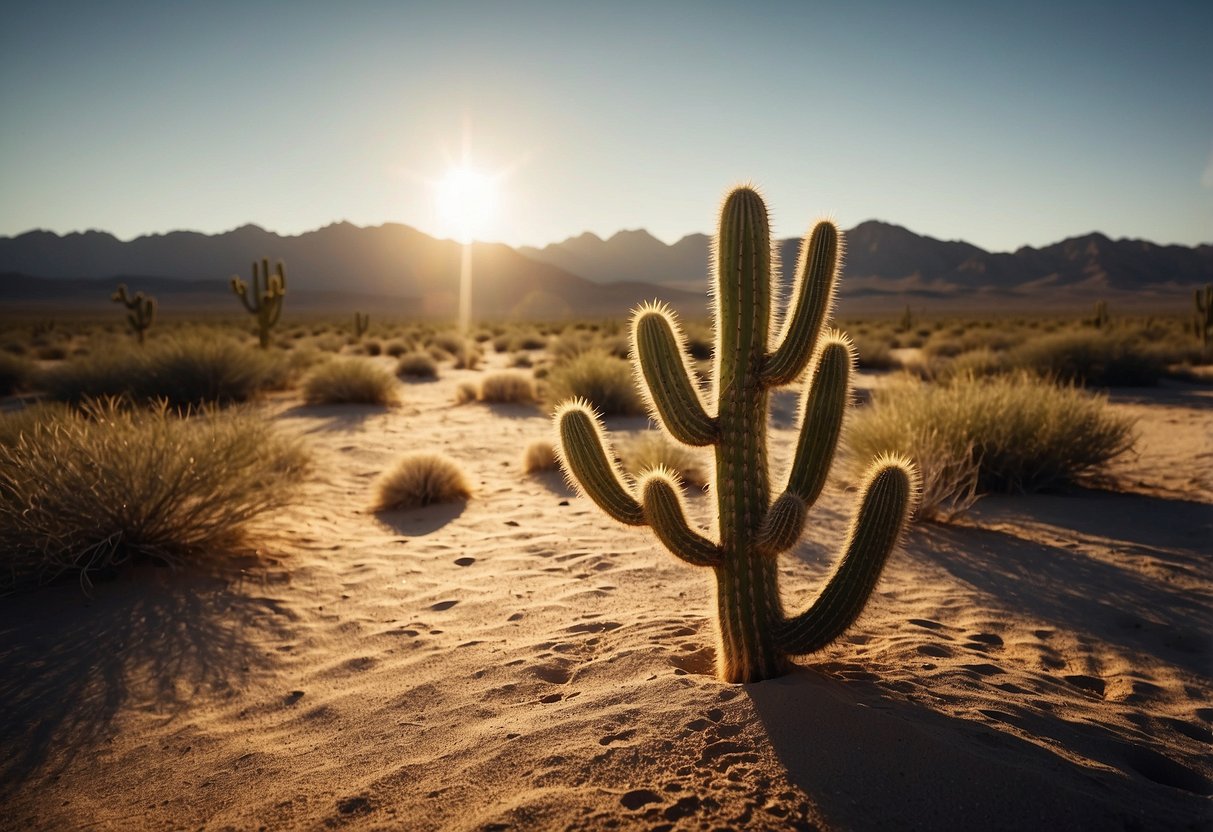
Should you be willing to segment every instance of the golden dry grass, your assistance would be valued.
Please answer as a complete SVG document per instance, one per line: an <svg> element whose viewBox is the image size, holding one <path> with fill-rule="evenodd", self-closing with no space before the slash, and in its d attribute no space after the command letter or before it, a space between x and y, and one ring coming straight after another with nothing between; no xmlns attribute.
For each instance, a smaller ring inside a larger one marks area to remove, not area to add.
<svg viewBox="0 0 1213 832"><path fill-rule="evenodd" d="M407 454L375 484L374 511L387 511L419 508L435 504L465 501L472 497L472 488L466 475L456 462L441 454L426 452Z"/></svg>

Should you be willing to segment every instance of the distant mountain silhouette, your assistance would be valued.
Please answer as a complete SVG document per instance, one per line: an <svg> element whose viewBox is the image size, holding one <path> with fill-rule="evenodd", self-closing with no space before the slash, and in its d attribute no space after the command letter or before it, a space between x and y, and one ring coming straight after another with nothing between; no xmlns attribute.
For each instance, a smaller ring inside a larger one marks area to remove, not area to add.
<svg viewBox="0 0 1213 832"><path fill-rule="evenodd" d="M1174 294L1193 285L1213 281L1213 246L1161 246L1142 240L1112 240L1096 232L1038 249L1026 247L1012 253L992 253L965 242L937 240L892 224L869 220L846 232L844 297L881 295L929 298L955 298L968 294L1019 294L1026 298L1036 291L1072 296L1081 291ZM619 233L605 241L589 233L539 249L519 249L529 256L600 282L609 282L613 275L685 288L705 284L711 243L707 235L690 235L668 247L642 230ZM777 243L785 275L793 271L799 254L800 238L788 238Z"/></svg>
<svg viewBox="0 0 1213 832"><path fill-rule="evenodd" d="M125 243L101 231L61 235L39 230L0 240L0 300L105 296L100 283L119 281L211 305L226 305L227 279L237 272L247 277L251 260L264 256L285 260L297 308L379 308L401 314L451 317L455 314L461 246L396 223L364 228L342 222L296 236L281 236L250 224L216 236L187 231L145 236ZM1141 240L1112 240L1096 232L1037 249L1026 247L1012 253L991 253L964 242L937 240L885 222L867 221L848 231L843 297L846 312L890 309L906 303L977 307L1038 307L1042 304L1085 304L1097 297L1174 303L1193 286L1213 281L1213 246L1161 246ZM619 315L643 300L661 297L691 314L703 313L710 255L710 237L694 233L669 246L642 230L622 231L606 240L588 233L540 249L478 243L473 246L474 308L476 316L537 317ZM800 241L790 238L776 244L787 276L795 267Z"/></svg>
<svg viewBox="0 0 1213 832"><path fill-rule="evenodd" d="M289 291L301 302L316 307L319 292L338 310L365 306L370 298L380 299L396 313L450 317L456 313L461 253L460 244L433 238L405 225L393 224L362 228L344 222L296 236L282 236L251 225L213 236L190 232L148 235L125 243L106 233L94 231L62 235L37 230L11 238L0 238L0 298L32 300L67 291L75 298L92 280L127 281L134 289L154 285L161 294L187 290L192 302L225 301L228 278L236 272L248 278L251 260L265 256L287 262ZM638 303L660 293L656 286L627 283L597 284L551 265L529 259L502 244L473 244L473 301L475 315L498 317L549 317L623 314ZM698 314L703 309L703 293L676 293L669 301Z"/></svg>

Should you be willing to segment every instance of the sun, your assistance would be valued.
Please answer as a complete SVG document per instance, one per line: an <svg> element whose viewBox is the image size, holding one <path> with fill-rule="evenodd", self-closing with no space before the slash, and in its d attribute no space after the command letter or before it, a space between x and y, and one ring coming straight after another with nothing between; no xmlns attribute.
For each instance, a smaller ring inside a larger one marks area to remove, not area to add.
<svg viewBox="0 0 1213 832"><path fill-rule="evenodd" d="M496 212L497 194L497 184L495 178L468 166L453 167L435 185L437 215L442 233L466 244L489 231Z"/></svg>

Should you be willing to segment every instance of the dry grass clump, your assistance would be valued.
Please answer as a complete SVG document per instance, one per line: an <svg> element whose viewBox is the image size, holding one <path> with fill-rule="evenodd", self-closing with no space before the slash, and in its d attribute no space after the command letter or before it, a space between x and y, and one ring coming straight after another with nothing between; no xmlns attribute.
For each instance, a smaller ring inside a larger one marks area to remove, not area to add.
<svg viewBox="0 0 1213 832"><path fill-rule="evenodd" d="M593 350L580 354L552 368L547 377L549 402L553 404L579 397L586 399L603 415L639 415L645 413L645 406L636 388L630 363L600 350Z"/></svg>
<svg viewBox="0 0 1213 832"><path fill-rule="evenodd" d="M482 379L479 391L479 400L486 403L494 403L531 404L537 401L537 392L533 378L525 373L514 371L502 371L488 375Z"/></svg>
<svg viewBox="0 0 1213 832"><path fill-rule="evenodd" d="M475 382L469 381L463 381L457 385L455 393L455 404L460 405L467 404L479 400L479 387Z"/></svg>
<svg viewBox="0 0 1213 832"><path fill-rule="evenodd" d="M33 365L24 357L7 352L0 352L0 396L10 395L23 387L33 375Z"/></svg>
<svg viewBox="0 0 1213 832"><path fill-rule="evenodd" d="M318 366L304 381L302 389L305 402L309 404L361 404L394 405L400 403L399 386L395 377L385 369L367 360L355 358L343 358L330 361Z"/></svg>
<svg viewBox="0 0 1213 832"><path fill-rule="evenodd" d="M1123 386L1153 386L1165 372L1166 357L1146 343L1123 333L1089 330L1058 333L1031 340L1012 350L1008 360L1013 366L1025 369L1060 382L1102 387Z"/></svg>
<svg viewBox="0 0 1213 832"><path fill-rule="evenodd" d="M692 488L702 490L706 488L709 482L708 469L700 452L669 439L660 431L648 430L620 444L619 453L624 470L634 476L645 471L661 467L677 473L685 484Z"/></svg>
<svg viewBox="0 0 1213 832"><path fill-rule="evenodd" d="M531 474L559 469L559 463L555 448L551 442L541 440L530 443L525 450L523 456L523 469L526 474Z"/></svg>
<svg viewBox="0 0 1213 832"><path fill-rule="evenodd" d="M852 337L852 342L855 348L857 366L862 369L883 370L891 369L900 365L892 355L890 347L890 339L864 335Z"/></svg>
<svg viewBox="0 0 1213 832"><path fill-rule="evenodd" d="M422 352L413 352L400 357L395 371L399 376L417 379L434 379L438 377L438 370L437 363L429 354Z"/></svg>
<svg viewBox="0 0 1213 832"><path fill-rule="evenodd" d="M985 379L962 377L935 386L911 380L873 391L872 405L860 409L848 423L846 445L854 465L885 452L903 453L916 461L923 476L924 495L922 516L931 516L935 507L947 512L967 491L976 465L976 490L1012 492L1038 490L1074 482L1133 446L1133 421L1109 412L1105 399L1072 387L1060 387L1029 374L1021 373Z"/></svg>
<svg viewBox="0 0 1213 832"><path fill-rule="evenodd" d="M165 401L173 408L187 408L213 404L223 405L248 401L263 391L285 387L296 369L295 362L279 353L254 349L231 338L203 332L189 332L149 343L144 347L116 342L85 357L73 360L42 374L37 384L53 399L72 403L103 397L122 396L137 402Z"/></svg>
<svg viewBox="0 0 1213 832"><path fill-rule="evenodd" d="M407 455L377 481L374 511L389 511L419 508L435 504L467 501L473 493L464 471L451 458L435 453L420 452Z"/></svg>
<svg viewBox="0 0 1213 832"><path fill-rule="evenodd" d="M483 362L483 355L478 347L473 343L470 342L465 344L455 356L455 361L454 365L455 369L477 370Z"/></svg>
<svg viewBox="0 0 1213 832"><path fill-rule="evenodd" d="M263 417L240 411L213 411L181 418L162 405L152 409L127 408L110 401L85 403L82 412L51 408L38 414L18 429L19 437L0 446L0 590L50 581L73 572L86 587L92 577L137 559L151 559L172 564L196 557L207 557L243 542L251 520L286 505L308 462L300 446L277 435Z"/></svg>

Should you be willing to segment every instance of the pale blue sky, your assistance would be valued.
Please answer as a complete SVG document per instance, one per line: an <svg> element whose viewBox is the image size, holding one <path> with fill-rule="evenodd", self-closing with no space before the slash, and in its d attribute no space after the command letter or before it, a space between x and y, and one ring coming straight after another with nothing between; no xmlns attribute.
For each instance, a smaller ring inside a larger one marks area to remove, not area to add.
<svg viewBox="0 0 1213 832"><path fill-rule="evenodd" d="M0 6L0 231L104 229L125 238L179 228L217 232L251 222L282 233L299 233L342 219L361 225L400 222L439 232L428 178L438 178L459 153L465 119L470 123L473 161L484 170L510 170L501 184L498 216L483 236L513 244L542 244L590 230L606 237L623 228L645 227L666 241L711 228L716 203L727 185L749 179L765 189L780 236L799 235L812 218L829 212L846 227L873 217L1000 251L1093 231L1165 242L1213 242L1213 3L707 3L389 3L41 2Z"/></svg>

